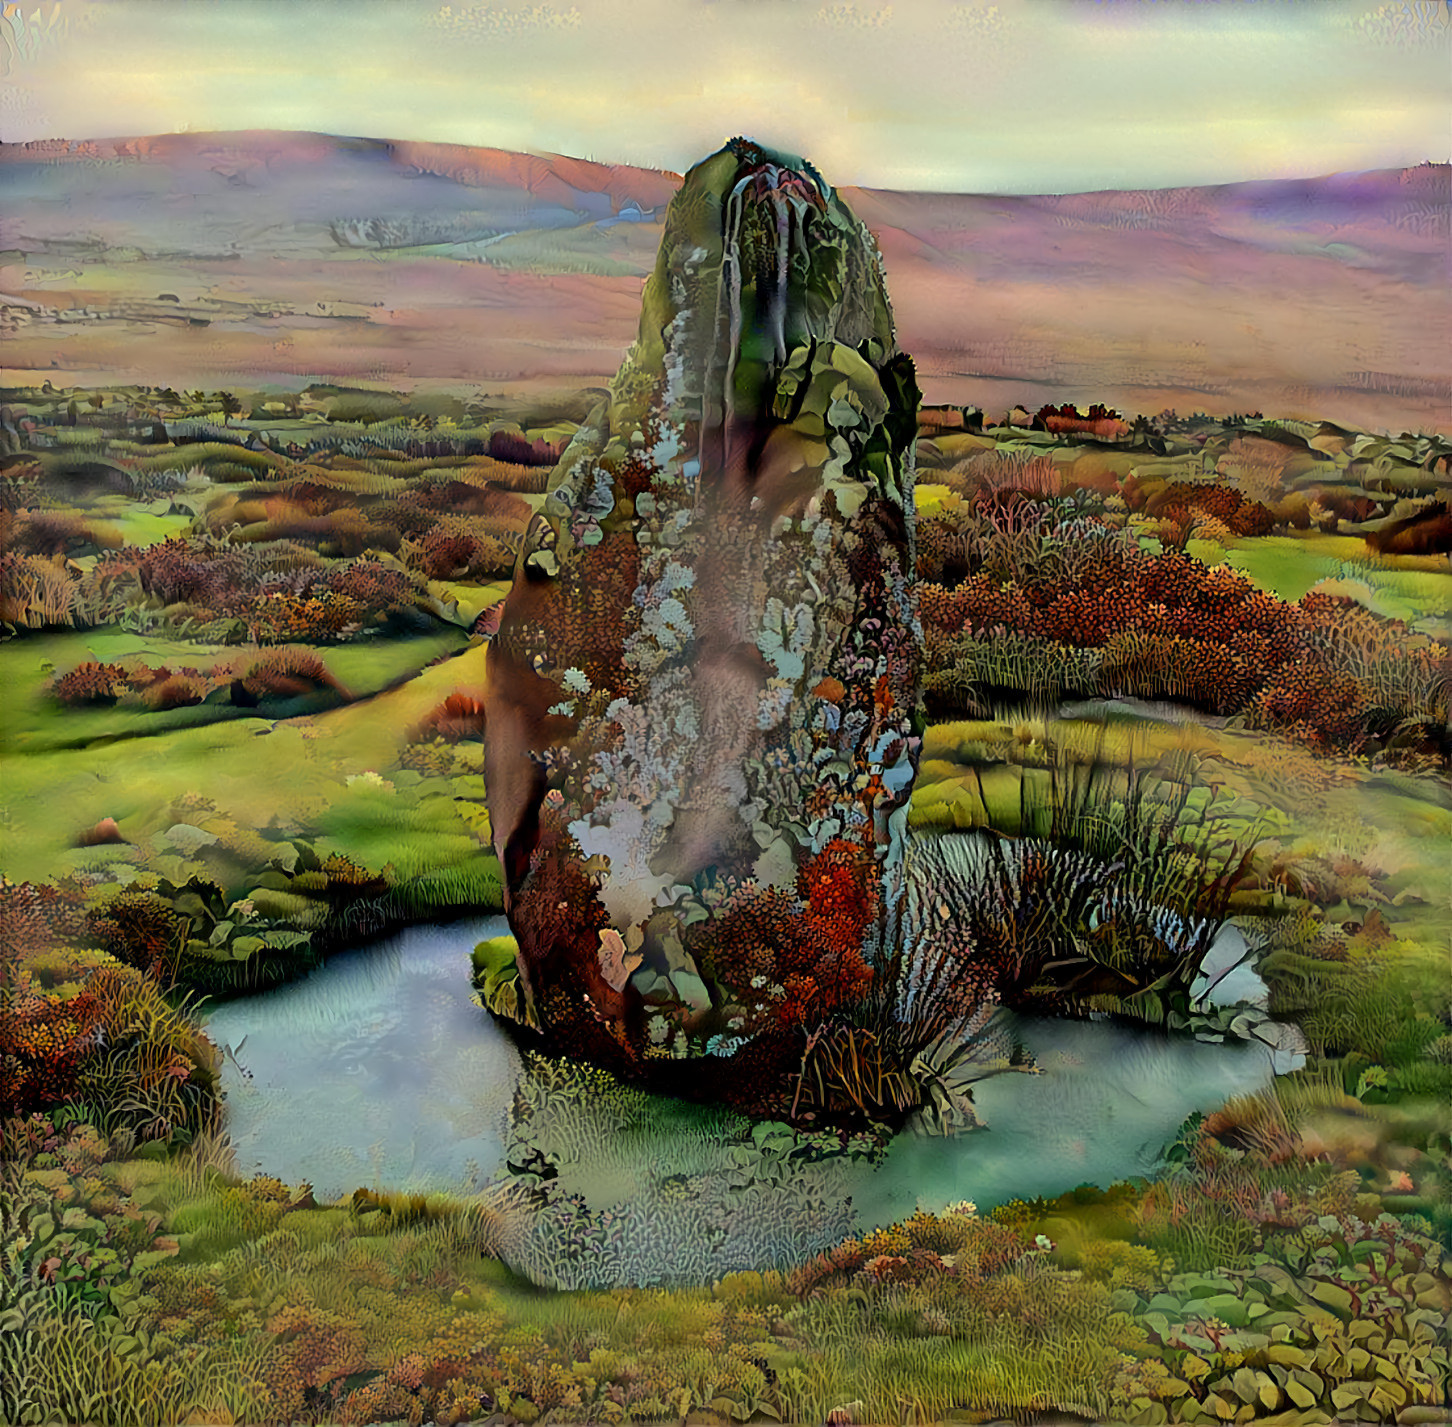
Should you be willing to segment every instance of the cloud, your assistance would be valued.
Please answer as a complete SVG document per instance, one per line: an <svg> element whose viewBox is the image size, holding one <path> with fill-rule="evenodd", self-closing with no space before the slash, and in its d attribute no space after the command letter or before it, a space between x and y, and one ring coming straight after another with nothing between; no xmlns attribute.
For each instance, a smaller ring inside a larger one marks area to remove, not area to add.
<svg viewBox="0 0 1452 1427"><path fill-rule="evenodd" d="M566 31L579 29L583 19L580 10L573 6L567 10L556 10L547 5L446 4L426 15L426 23L451 41L490 41L534 31Z"/></svg>
<svg viewBox="0 0 1452 1427"><path fill-rule="evenodd" d="M11 54L16 97L6 101L8 138L79 137L172 130L287 127L564 152L681 169L737 131L811 155L834 180L883 186L1031 192L1122 186L1165 186L1446 160L1445 77L1452 41L1444 6L1279 0L1068 0L894 0L570 0L552 5L386 0L108 0L49 0L55 35Z"/></svg>

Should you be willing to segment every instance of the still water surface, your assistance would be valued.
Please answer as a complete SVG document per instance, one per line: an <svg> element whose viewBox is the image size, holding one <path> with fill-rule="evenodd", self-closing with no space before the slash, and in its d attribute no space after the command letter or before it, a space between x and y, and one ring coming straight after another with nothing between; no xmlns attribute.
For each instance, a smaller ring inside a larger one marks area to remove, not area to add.
<svg viewBox="0 0 1452 1427"><path fill-rule="evenodd" d="M208 1018L211 1036L236 1051L224 1069L228 1124L243 1171L311 1183L320 1199L345 1196L358 1186L497 1193L509 1182L530 1193L513 1197L518 1223L510 1259L541 1281L568 1287L695 1278L798 1261L851 1232L968 1198L985 1210L1012 1196L1052 1195L1087 1182L1103 1185L1144 1172L1187 1116L1266 1085L1279 1065L1264 1045L1202 1043L1103 1023L1019 1021L1014 1029L1043 1073L999 1075L974 1087L981 1129L944 1139L909 1127L878 1157L797 1147L728 1112L626 1090L605 1094L585 1076L526 1065L510 1040L471 999L469 951L479 940L508 932L502 917L408 930L372 948L338 955L302 981L217 1007ZM1255 978L1241 970L1237 991L1255 993Z"/></svg>

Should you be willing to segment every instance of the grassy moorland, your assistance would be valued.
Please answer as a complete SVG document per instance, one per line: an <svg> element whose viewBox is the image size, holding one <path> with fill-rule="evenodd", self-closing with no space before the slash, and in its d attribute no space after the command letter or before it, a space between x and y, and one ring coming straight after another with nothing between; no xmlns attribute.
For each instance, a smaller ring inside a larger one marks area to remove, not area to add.
<svg viewBox="0 0 1452 1427"><path fill-rule="evenodd" d="M1448 904L1449 456L1446 441L1255 418L1157 417L1121 434L989 426L953 411L925 411L917 487L928 727L911 817L923 844L952 829L977 850L953 897L975 963L1010 1007L1041 1015L1125 1017L1177 1035L1252 1037L1267 1015L1298 1028L1305 1067L1186 1125L1154 1177L991 1206L956 1205L877 1227L790 1271L738 1274L694 1288L545 1293L509 1268L527 1204L508 1194L411 1197L366 1188L339 1203L234 1168L217 1099L220 1056L195 1023L196 997L246 994L394 926L499 908L481 774L483 648L523 530L583 403L535 409L315 386L295 399L255 393L9 390L0 427L3 898L4 1418L22 1423L555 1421L971 1421L1056 1411L1130 1422L1438 1421L1447 1396L1452 1295L1452 904ZM1195 1002L1189 958L1227 921L1242 930L1270 995L1263 1015ZM1152 933L1165 906L1201 928L1189 948Z"/></svg>

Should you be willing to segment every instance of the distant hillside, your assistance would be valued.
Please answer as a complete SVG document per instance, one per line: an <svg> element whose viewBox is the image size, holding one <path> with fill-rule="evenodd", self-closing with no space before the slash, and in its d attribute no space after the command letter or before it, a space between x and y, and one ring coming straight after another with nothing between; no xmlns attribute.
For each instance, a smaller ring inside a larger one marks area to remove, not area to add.
<svg viewBox="0 0 1452 1427"><path fill-rule="evenodd" d="M210 385L243 378L297 388L313 378L508 388L598 382L612 373L636 329L639 293L660 238L659 218L680 177L652 170L482 148L301 133L247 132L0 145L0 323L9 367L66 381ZM844 190L848 200L880 238L903 345L916 356L929 399L991 406L1097 400L1128 410L1260 410L1388 428L1447 429L1452 419L1452 300L1445 274L1452 215L1448 165L1414 169L1161 191L1017 197Z"/></svg>
<svg viewBox="0 0 1452 1427"><path fill-rule="evenodd" d="M481 148L260 131L0 145L0 175L8 196L0 239L5 247L77 244L140 247L150 255L230 256L235 253L295 254L333 246L335 229L368 222L411 226L416 233L473 228L488 236L525 229L568 228L632 211L664 208L680 179L674 174Z"/></svg>

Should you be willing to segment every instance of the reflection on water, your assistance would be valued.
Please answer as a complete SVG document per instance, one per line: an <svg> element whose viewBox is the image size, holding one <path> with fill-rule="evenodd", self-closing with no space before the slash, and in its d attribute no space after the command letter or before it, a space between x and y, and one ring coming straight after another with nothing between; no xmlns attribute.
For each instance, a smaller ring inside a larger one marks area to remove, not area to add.
<svg viewBox="0 0 1452 1427"><path fill-rule="evenodd" d="M1272 1076L1272 1051L1260 1045L1209 1044L1101 1023L1017 1021L1012 1030L1030 1048L1041 1075L1007 1074L978 1084L974 1097L984 1128L946 1140L910 1128L876 1154L863 1139L842 1145L832 1136L800 1137L717 1108L693 1105L625 1087L595 1069L524 1057L470 997L468 952L477 941L506 931L502 918L407 930L379 947L335 957L301 982L219 1007L209 1017L211 1035L238 1050L224 1071L229 1126L244 1174L265 1171L291 1183L310 1181L319 1197L342 1197L360 1185L410 1190L511 1187L506 1256L535 1280L564 1287L713 1279L729 1271L796 1263L856 1230L966 1198L985 1208L1015 1195L1054 1194L1088 1181L1103 1185L1145 1171L1187 1115L1264 1085Z"/></svg>
<svg viewBox="0 0 1452 1427"><path fill-rule="evenodd" d="M1021 1020L1015 1029L1042 1073L1036 1076L1010 1075L986 1081L975 1088L975 1105L985 1128L949 1143L902 1135L891 1145L881 1172L863 1185L858 1196L859 1211L867 1218L897 1214L913 1186L925 1207L934 1209L966 1197L984 1208L1016 1196L1053 1195L1087 1182L1102 1185L1149 1171L1163 1146L1193 1110L1209 1111L1229 1097L1258 1089L1273 1078L1270 1048L1239 1043L1210 1044L1107 1023Z"/></svg>
<svg viewBox="0 0 1452 1427"><path fill-rule="evenodd" d="M413 1189L456 1187L477 1173L488 1176L500 1164L519 1059L511 1043L471 1001L469 952L479 940L505 930L502 917L437 927L414 927L374 948L339 955L299 982L217 1007L208 1018L209 1032L218 1043L233 1046L246 1078L228 1061L224 1070L228 1124L244 1174L263 1170L291 1183L309 1180L320 1197L345 1195L360 1185Z"/></svg>

